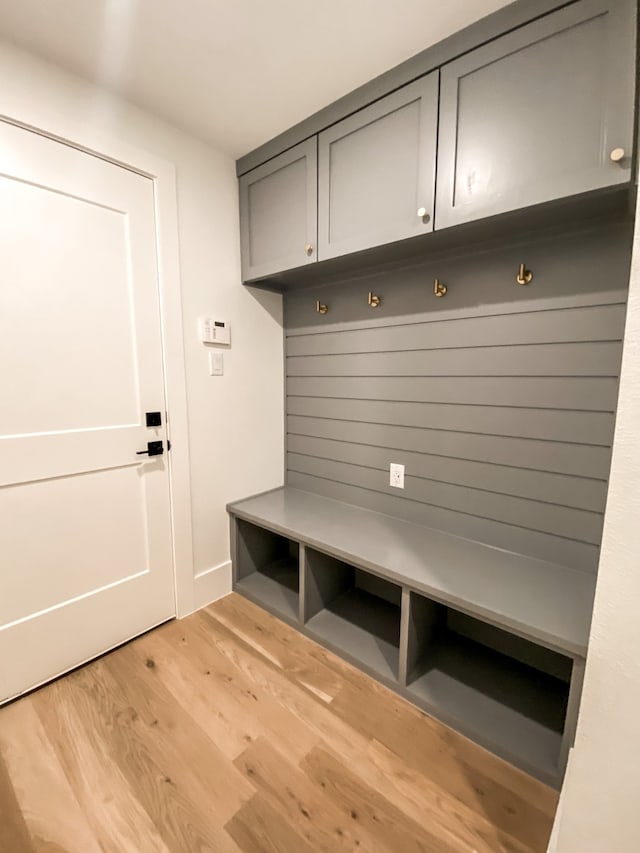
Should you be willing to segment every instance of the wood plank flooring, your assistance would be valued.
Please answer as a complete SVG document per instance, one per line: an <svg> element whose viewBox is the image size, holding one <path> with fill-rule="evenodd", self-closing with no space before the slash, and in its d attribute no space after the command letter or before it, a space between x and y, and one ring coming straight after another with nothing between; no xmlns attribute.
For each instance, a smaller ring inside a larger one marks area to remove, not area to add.
<svg viewBox="0 0 640 853"><path fill-rule="evenodd" d="M235 594L184 620L165 625L0 710L0 853L181 853L361 851L407 853L544 853L557 803L556 793L436 722L348 664Z"/></svg>

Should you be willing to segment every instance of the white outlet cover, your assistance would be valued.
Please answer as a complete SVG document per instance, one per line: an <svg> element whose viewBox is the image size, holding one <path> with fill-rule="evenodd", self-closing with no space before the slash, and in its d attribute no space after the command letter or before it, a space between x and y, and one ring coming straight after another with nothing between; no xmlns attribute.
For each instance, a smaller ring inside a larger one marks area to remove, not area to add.
<svg viewBox="0 0 640 853"><path fill-rule="evenodd" d="M405 466L401 464L391 463L390 466L390 486L396 488L404 489Z"/></svg>

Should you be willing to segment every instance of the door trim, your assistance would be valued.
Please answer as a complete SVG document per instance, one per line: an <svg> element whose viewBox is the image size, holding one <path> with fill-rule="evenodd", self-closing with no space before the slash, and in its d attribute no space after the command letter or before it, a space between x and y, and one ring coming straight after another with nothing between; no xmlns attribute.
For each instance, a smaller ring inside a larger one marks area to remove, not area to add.
<svg viewBox="0 0 640 853"><path fill-rule="evenodd" d="M171 453L167 455L172 529L174 581L176 615L181 618L194 611L195 604L188 418L184 351L179 249L176 170L173 164L143 150L130 146L113 136L84 127L59 115L47 115L43 122L31 105L17 114L0 114L0 121L18 126L140 174L152 180L154 189L155 220L163 354L165 395L167 406L167 436L171 441Z"/></svg>

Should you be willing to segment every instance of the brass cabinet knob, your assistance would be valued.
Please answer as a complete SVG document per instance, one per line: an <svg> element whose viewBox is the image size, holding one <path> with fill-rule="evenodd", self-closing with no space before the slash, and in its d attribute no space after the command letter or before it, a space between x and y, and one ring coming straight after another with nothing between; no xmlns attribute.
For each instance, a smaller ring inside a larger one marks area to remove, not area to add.
<svg viewBox="0 0 640 853"><path fill-rule="evenodd" d="M430 220L430 215L424 207L420 207L417 211L417 215L424 223L428 223Z"/></svg>
<svg viewBox="0 0 640 853"><path fill-rule="evenodd" d="M305 245L305 251L308 256L310 256L313 254L314 248L312 244L309 243Z"/></svg>
<svg viewBox="0 0 640 853"><path fill-rule="evenodd" d="M625 156L625 152L624 148L616 148L611 151L610 156L611 161L617 163L623 160Z"/></svg>

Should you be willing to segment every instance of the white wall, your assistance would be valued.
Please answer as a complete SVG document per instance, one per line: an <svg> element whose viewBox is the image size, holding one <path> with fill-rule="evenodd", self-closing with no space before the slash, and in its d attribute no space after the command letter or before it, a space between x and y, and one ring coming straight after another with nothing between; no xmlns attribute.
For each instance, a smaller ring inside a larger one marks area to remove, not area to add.
<svg viewBox="0 0 640 853"><path fill-rule="evenodd" d="M117 138L122 142L174 163L177 173L179 234L190 440L194 554L195 600L198 607L230 589L228 525L224 506L228 501L281 485L283 474L283 345L281 296L249 291L241 285L236 181L233 160L194 138L90 84L5 43L0 43L0 113L45 129L58 128L62 118L66 127L91 128L92 137ZM197 340L197 319L204 314L215 314L232 324L232 347L225 355L225 376L209 377L206 347Z"/></svg>
<svg viewBox="0 0 640 853"><path fill-rule="evenodd" d="M560 853L637 853L640 848L640 217L636 223L630 290L613 458L596 597L583 696L576 742L562 796L562 807L558 816L556 851Z"/></svg>

